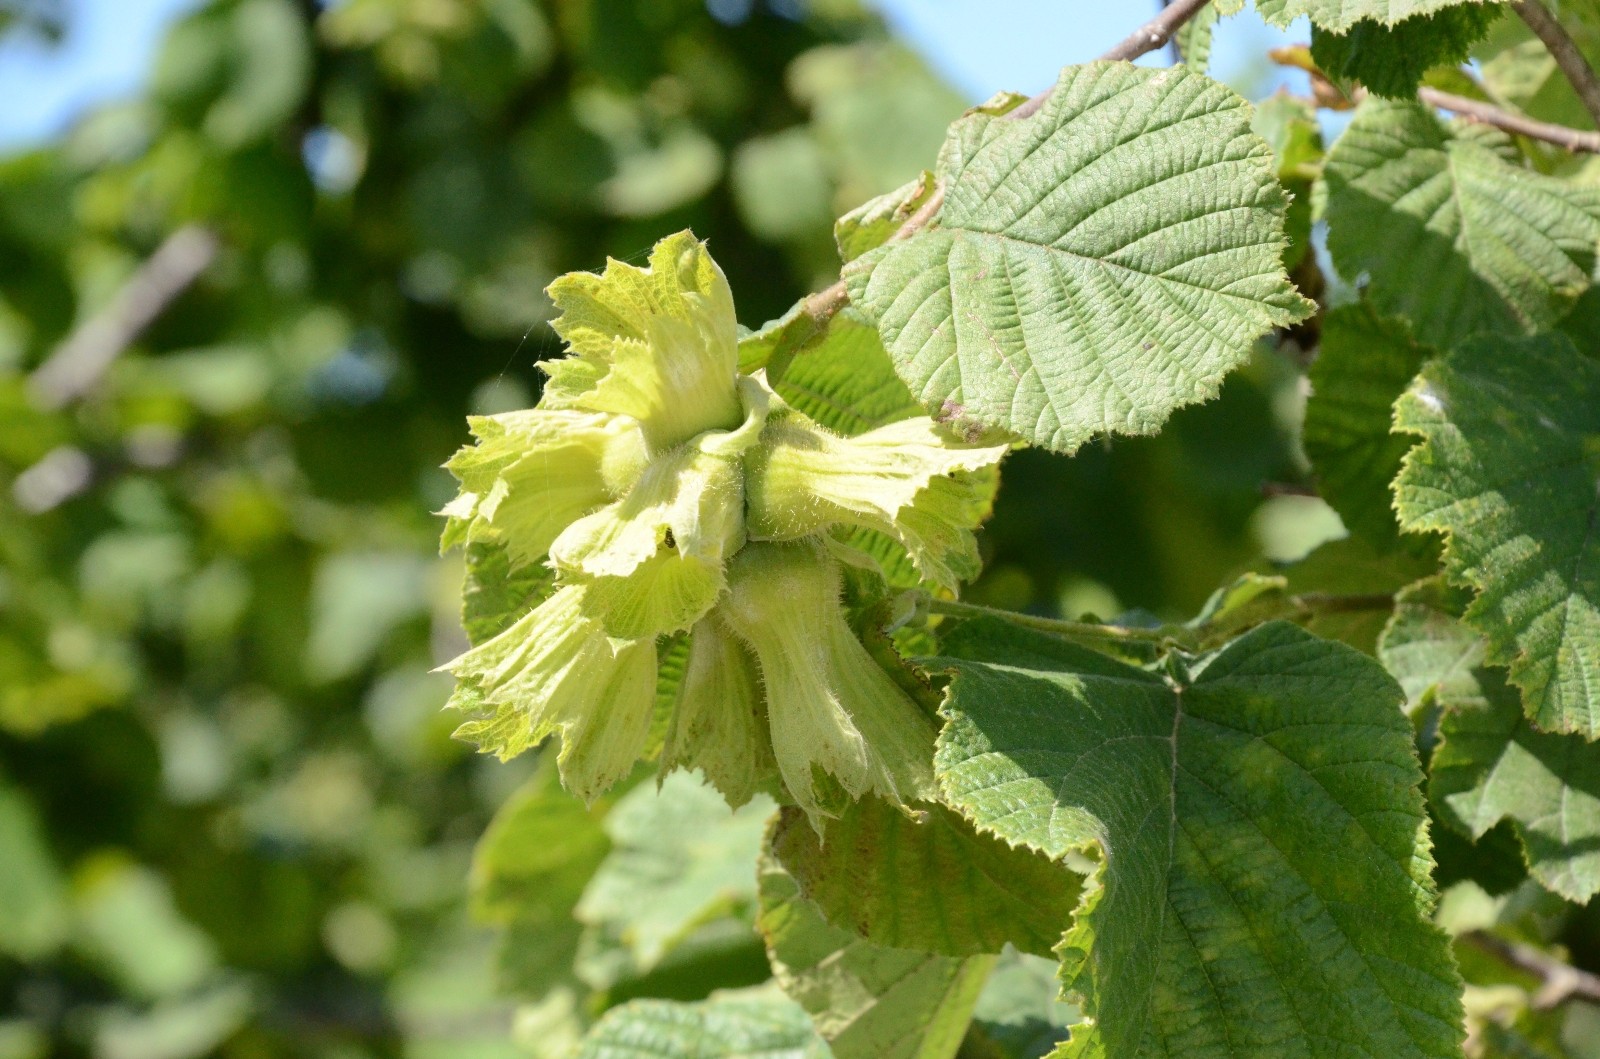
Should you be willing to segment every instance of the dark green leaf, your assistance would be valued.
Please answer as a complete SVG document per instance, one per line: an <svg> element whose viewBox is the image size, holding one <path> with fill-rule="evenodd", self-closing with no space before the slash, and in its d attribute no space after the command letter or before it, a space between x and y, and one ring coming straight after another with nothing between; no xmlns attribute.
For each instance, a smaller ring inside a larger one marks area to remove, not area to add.
<svg viewBox="0 0 1600 1059"><path fill-rule="evenodd" d="M1462 1032L1459 987L1444 935L1431 923L1433 893L1418 765L1397 688L1377 662L1280 622L1260 627L1211 655L1172 659L1165 675L1131 667L1045 636L975 621L949 644L954 672L937 762L946 795L982 828L1050 855L1090 860L1096 873L1063 947L1063 978L1095 1023L1074 1034L1062 1056L1129 1057L1168 1053L1207 1057L1365 1054L1445 1058L1459 1055Z"/></svg>
<svg viewBox="0 0 1600 1059"><path fill-rule="evenodd" d="M1600 233L1600 189L1550 178L1508 163L1493 146L1505 139L1445 126L1422 104L1367 100L1331 151L1326 165L1328 244L1336 267L1349 279L1367 276L1367 293L1378 312L1406 317L1419 339L1437 348L1448 348L1477 333L1526 333L1555 324L1590 285Z"/></svg>
<svg viewBox="0 0 1600 1059"><path fill-rule="evenodd" d="M1311 50L1318 67L1337 80L1360 83L1376 95L1394 98L1411 98L1427 71L1437 66L1457 66L1467 59L1472 46L1482 39L1505 11L1499 4L1463 4L1404 19L1390 26L1368 18L1358 22L1341 34L1313 26Z"/></svg>

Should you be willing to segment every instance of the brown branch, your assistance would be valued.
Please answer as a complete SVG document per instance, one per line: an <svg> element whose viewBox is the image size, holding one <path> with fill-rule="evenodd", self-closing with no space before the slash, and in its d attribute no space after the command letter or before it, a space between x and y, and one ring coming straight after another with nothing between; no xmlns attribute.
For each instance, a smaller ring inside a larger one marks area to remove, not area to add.
<svg viewBox="0 0 1600 1059"><path fill-rule="evenodd" d="M1428 86L1418 88L1418 98L1426 104L1458 114L1471 120L1496 127L1509 132L1556 145L1575 152L1600 153L1600 132L1590 132L1531 119L1480 101L1438 90Z"/></svg>
<svg viewBox="0 0 1600 1059"><path fill-rule="evenodd" d="M1181 26L1199 13L1212 0L1172 0L1158 15L1099 58L1106 61L1130 61L1166 45ZM804 311L820 329L849 302L846 282L842 279L804 300ZM931 223L943 202L944 186L937 183L930 199L891 236L891 241L908 238ZM1020 120L1037 112L1054 90L1052 85L1003 115L1003 119Z"/></svg>
<svg viewBox="0 0 1600 1059"><path fill-rule="evenodd" d="M1206 7L1210 0L1173 0L1155 17L1099 57L1102 61L1131 61L1165 46L1181 27ZM1018 119L1030 116L1041 108L1054 90L1051 85L1005 115L1009 118Z"/></svg>
<svg viewBox="0 0 1600 1059"><path fill-rule="evenodd" d="M90 392L121 353L145 331L214 261L221 246L217 236L206 228L190 225L173 232L134 273L105 308L78 326L33 374L29 381L29 391L39 407L58 409Z"/></svg>
<svg viewBox="0 0 1600 1059"><path fill-rule="evenodd" d="M1210 0L1171 0L1158 15L1100 57L1105 61L1130 61L1165 46L1183 25L1200 13Z"/></svg>
<svg viewBox="0 0 1600 1059"><path fill-rule="evenodd" d="M1418 88L1418 98L1424 103L1503 130L1553 144L1572 151L1600 153L1600 134L1535 120L1482 101L1446 92L1425 85ZM1335 85L1311 60L1309 47L1302 44L1271 50L1268 56L1279 65L1304 70L1311 78L1314 104L1322 109L1351 110L1366 97L1366 90L1358 86L1348 92Z"/></svg>
<svg viewBox="0 0 1600 1059"><path fill-rule="evenodd" d="M1539 0L1517 0L1512 5L1517 14L1543 43L1597 125L1600 126L1600 79L1577 45L1559 22Z"/></svg>
<svg viewBox="0 0 1600 1059"><path fill-rule="evenodd" d="M846 281L842 278L827 288L807 297L803 304L805 314L810 317L819 332L849 302L849 296ZM935 182L928 200L914 213L887 240L893 242L908 238L928 225L937 214L944 201L945 191L943 182Z"/></svg>
<svg viewBox="0 0 1600 1059"><path fill-rule="evenodd" d="M1461 935L1460 940L1494 956L1506 963L1539 979L1543 983L1533 998L1533 1006L1542 1009L1552 1008L1571 998L1579 998L1600 1005L1600 976L1572 966L1533 946L1506 940L1483 931L1473 931Z"/></svg>

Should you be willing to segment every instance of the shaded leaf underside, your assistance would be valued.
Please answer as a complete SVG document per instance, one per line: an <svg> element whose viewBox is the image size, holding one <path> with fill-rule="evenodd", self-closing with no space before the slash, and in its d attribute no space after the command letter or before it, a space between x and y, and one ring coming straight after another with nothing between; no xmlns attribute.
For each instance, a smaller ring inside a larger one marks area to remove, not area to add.
<svg viewBox="0 0 1600 1059"><path fill-rule="evenodd" d="M1508 163L1493 149L1495 134L1446 126L1419 103L1368 99L1330 152L1327 165L1329 249L1342 276L1367 278L1367 294L1380 312L1405 316L1420 339L1443 349L1478 333L1519 334L1554 325L1589 286L1600 236L1600 189L1558 180Z"/></svg>
<svg viewBox="0 0 1600 1059"><path fill-rule="evenodd" d="M936 804L916 806L920 821L879 799L864 799L828 825L825 842L795 809L785 809L773 834L773 848L784 865L829 920L879 944L959 956L999 953L1007 942L1026 952L1051 955L1078 900L1082 879L1053 861L1025 849L1014 849L992 835L978 832L955 812Z"/></svg>
<svg viewBox="0 0 1600 1059"><path fill-rule="evenodd" d="M759 868L761 911L759 922L777 978L787 993L810 1012L819 1033L829 1042L835 1059L950 1059L961 1043L980 991L994 962L994 956L953 957L874 944L829 923L815 905L801 896L797 882L771 857L764 857Z"/></svg>
<svg viewBox="0 0 1600 1059"><path fill-rule="evenodd" d="M1484 666L1484 638L1458 620L1469 591L1445 587L1438 578L1420 583L1400 595L1394 617L1380 643L1380 656L1417 704L1433 701L1444 711L1438 725L1441 742L1431 758L1429 790L1440 818L1477 842L1504 819L1512 822L1529 871L1544 887L1581 904L1600 891L1600 743L1586 742L1581 736L1544 733L1533 727L1523 714L1516 691L1505 683L1504 670Z"/></svg>

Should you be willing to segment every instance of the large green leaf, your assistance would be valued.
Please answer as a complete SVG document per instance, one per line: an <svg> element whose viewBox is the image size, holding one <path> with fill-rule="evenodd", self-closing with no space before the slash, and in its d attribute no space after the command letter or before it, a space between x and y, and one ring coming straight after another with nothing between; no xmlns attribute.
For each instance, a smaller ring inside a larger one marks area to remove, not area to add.
<svg viewBox="0 0 1600 1059"><path fill-rule="evenodd" d="M1261 626L1210 655L1170 658L1165 673L1138 669L1037 633L977 621L949 641L953 680L937 762L945 795L982 828L1053 856L1097 858L1098 868L1061 950L1064 980L1094 1021L1073 1034L1064 1056L1323 1057L1363 1055L1449 1058L1460 1054L1462 1011L1445 936L1429 920L1434 898L1419 769L1397 687L1376 661L1281 622Z"/></svg>
<svg viewBox="0 0 1600 1059"><path fill-rule="evenodd" d="M1007 942L1026 952L1048 956L1057 944L1081 892L1081 877L1050 860L977 831L956 813L940 805L917 806L919 821L880 799L863 799L828 824L825 842L797 809L785 809L774 831L771 846L782 863L829 920L881 945L924 950L954 956L999 953Z"/></svg>
<svg viewBox="0 0 1600 1059"><path fill-rule="evenodd" d="M1372 100L1366 101L1330 153L1326 167L1328 244L1339 272L1352 279L1366 273L1368 295L1379 312L1407 317L1420 340L1444 349L1475 333L1527 333L1557 323L1589 285L1600 235L1600 188L1564 182L1511 164L1496 150L1496 134L1444 125L1422 104Z"/></svg>
<svg viewBox="0 0 1600 1059"><path fill-rule="evenodd" d="M1411 442L1391 433L1392 404L1421 366L1427 352L1411 340L1401 322L1382 319L1364 303L1336 308L1326 315L1319 353L1308 374L1312 392L1306 407L1302 442L1317 474L1320 494L1336 509L1350 532L1382 546L1394 543L1397 533L1389 487Z"/></svg>
<svg viewBox="0 0 1600 1059"><path fill-rule="evenodd" d="M837 1059L950 1059L960 1047L977 998L995 958L990 956L959 958L876 945L830 924L815 905L801 896L797 882L772 858L765 857L760 867L761 931L766 938L771 961L782 987L808 1011Z"/></svg>
<svg viewBox="0 0 1600 1059"><path fill-rule="evenodd" d="M1404 595L1381 645L1383 660L1413 695L1432 697L1445 711L1439 725L1440 744L1431 760L1429 792L1442 819L1478 841L1501 820L1510 820L1520 840L1530 873L1545 887L1573 901L1584 902L1600 891L1600 745L1575 736L1539 732L1523 716L1515 691L1506 686L1502 670L1483 666L1484 639L1457 620L1463 594L1427 581Z"/></svg>
<svg viewBox="0 0 1600 1059"><path fill-rule="evenodd" d="M800 1007L780 996L734 996L695 1003L678 1003L660 1000L637 1000L611 1010L588 1032L574 1059L798 1059L826 1059L831 1054Z"/></svg>
<svg viewBox="0 0 1600 1059"><path fill-rule="evenodd" d="M852 301L879 326L898 371L921 401L943 419L999 426L1058 451L1070 452L1098 432L1151 433L1179 406L1210 398L1262 333L1302 318L1308 310L1282 270L1286 196L1274 177L1271 151L1250 129L1249 106L1229 89L1183 66L1156 71L1118 62L1068 67L1040 112L1018 121L980 109L954 124L937 166L947 194L935 228L869 252L847 267Z"/></svg>
<svg viewBox="0 0 1600 1059"><path fill-rule="evenodd" d="M1427 71L1436 66L1458 66L1467 59L1471 46L1484 37L1493 23L1505 13L1499 4L1463 4L1407 18L1390 27L1374 20L1361 20L1342 33L1330 32L1314 26L1311 45L1312 56L1320 69L1336 79L1359 82L1377 95L1394 98L1412 97Z"/></svg>
<svg viewBox="0 0 1600 1059"><path fill-rule="evenodd" d="M1446 533L1446 570L1453 581L1474 587L1479 593L1465 616L1468 625L1488 636L1488 663L1509 666L1511 679L1521 690L1527 716L1543 730L1600 737L1600 437L1600 361L1583 356L1563 336L1551 335L1521 340L1482 338L1427 366L1396 406L1396 427L1425 439L1409 454L1395 486L1396 506L1404 530Z"/></svg>
<svg viewBox="0 0 1600 1059"><path fill-rule="evenodd" d="M1481 3L1487 0L1256 0L1257 11L1268 21L1285 28L1297 17L1308 16L1317 27L1342 33L1362 20L1372 20L1388 27L1417 16L1439 11L1465 3Z"/></svg>

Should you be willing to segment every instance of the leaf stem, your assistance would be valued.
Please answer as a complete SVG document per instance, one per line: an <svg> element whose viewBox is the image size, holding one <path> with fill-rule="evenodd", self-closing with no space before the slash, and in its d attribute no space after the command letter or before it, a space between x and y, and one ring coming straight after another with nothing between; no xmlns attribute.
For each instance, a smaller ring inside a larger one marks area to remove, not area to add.
<svg viewBox="0 0 1600 1059"><path fill-rule="evenodd" d="M1203 645L1211 624L1169 624L1153 627L1140 627L1050 618L923 595L921 601L927 612L965 619L991 617L1019 626L1070 638L1133 643L1162 644L1173 643L1193 647ZM1302 619L1321 614L1385 611L1392 608L1395 599L1391 593L1339 594L1313 592L1284 596L1278 613L1261 615L1259 621L1273 618ZM1239 631L1228 626L1222 626L1222 631Z"/></svg>
<svg viewBox="0 0 1600 1059"><path fill-rule="evenodd" d="M1288 597L1289 605L1298 613L1306 615L1337 613L1353 613L1388 610L1393 607L1394 597L1392 593L1348 594L1318 593L1305 593Z"/></svg>
<svg viewBox="0 0 1600 1059"><path fill-rule="evenodd" d="M986 617L996 618L1018 626L1075 638L1086 638L1125 642L1159 643L1169 638L1170 631L1167 627L1147 628L1121 626L1043 617L975 604L931 597L924 597L928 612L968 619Z"/></svg>
<svg viewBox="0 0 1600 1059"><path fill-rule="evenodd" d="M830 286L805 298L803 305L805 314L811 318L816 331L824 330L831 319L848 304L849 296L846 281L842 278ZM942 182L936 181L927 201L900 226L889 238L889 242L899 241L909 237L927 226L937 214L943 203L945 195L945 188Z"/></svg>
<svg viewBox="0 0 1600 1059"><path fill-rule="evenodd" d="M1600 132L1590 132L1539 121L1516 114L1487 103L1446 92L1427 86L1418 88L1418 98L1424 103L1509 132L1556 145L1575 152L1600 153Z"/></svg>
<svg viewBox="0 0 1600 1059"><path fill-rule="evenodd" d="M1543 43L1597 125L1600 126L1600 80L1575 42L1560 23L1539 0L1515 0L1512 5L1517 14Z"/></svg>

